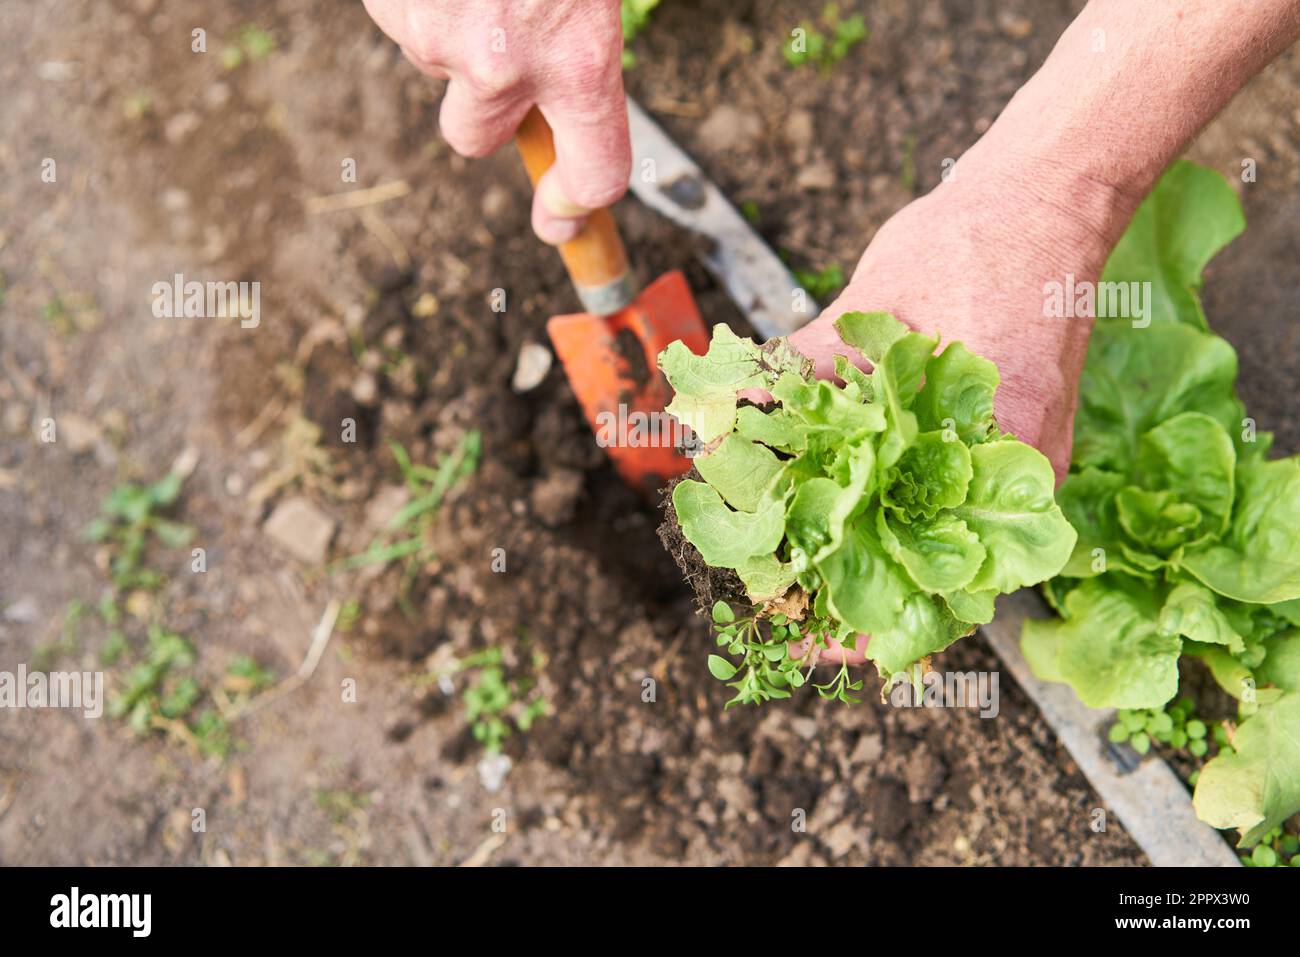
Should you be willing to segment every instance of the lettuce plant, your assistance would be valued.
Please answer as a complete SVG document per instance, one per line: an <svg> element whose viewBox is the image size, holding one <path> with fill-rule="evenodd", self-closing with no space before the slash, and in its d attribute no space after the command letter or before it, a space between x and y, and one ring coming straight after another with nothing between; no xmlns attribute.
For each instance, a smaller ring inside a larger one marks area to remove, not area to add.
<svg viewBox="0 0 1300 957"><path fill-rule="evenodd" d="M1237 198L1218 173L1182 162L1170 170L1140 209L1107 265L1103 281L1151 283L1151 323L1144 327L1120 317L1098 320L1083 373L1071 473L1059 491L1059 503L1079 536L1063 572L1044 589L1061 618L1026 623L1021 646L1039 677L1069 683L1088 706L1159 710L1178 694L1180 658L1198 661L1237 703L1238 721L1227 726L1228 745L1200 771L1194 798L1199 817L1218 828L1240 828L1243 846L1252 846L1300 807L1300 458L1266 459L1271 436L1256 432L1234 390L1238 363L1232 346L1209 331L1198 295L1206 262L1245 228Z"/></svg>
<svg viewBox="0 0 1300 957"><path fill-rule="evenodd" d="M672 501L682 533L711 568L734 569L754 610L739 618L725 602L714 608L719 643L740 662L714 655L709 669L737 690L731 703L754 703L785 696L805 682L818 648L831 636L853 648L861 635L871 636L863 651L890 685L923 659L992 619L996 595L1043 581L1061 570L1076 539L1053 497L1054 475L1041 453L997 429L992 404L999 377L995 365L953 342L936 355L937 339L914 333L886 313L852 313L836 322L843 341L873 365L869 375L841 355L835 367L842 384L816 380L809 362L779 340L761 347L717 325L707 354L699 357L677 342L660 355L660 365L676 393L668 411L692 429L705 451L694 460L701 480L685 479L673 488ZM834 680L818 688L824 696L850 702L861 685L843 667ZM772 400L757 406L737 399L744 390L763 390ZM791 659L786 641L809 637L803 658Z"/></svg>

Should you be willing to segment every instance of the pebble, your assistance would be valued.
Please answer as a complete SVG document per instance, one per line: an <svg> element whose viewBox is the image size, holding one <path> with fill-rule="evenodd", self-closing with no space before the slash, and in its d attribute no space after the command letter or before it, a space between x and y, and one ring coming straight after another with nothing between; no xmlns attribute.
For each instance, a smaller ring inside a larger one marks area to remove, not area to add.
<svg viewBox="0 0 1300 957"><path fill-rule="evenodd" d="M850 758L851 764L873 764L880 758L883 752L883 746L879 735L865 731L857 742Z"/></svg>
<svg viewBox="0 0 1300 957"><path fill-rule="evenodd" d="M318 564L324 561L327 548L335 530L335 521L323 513L310 501L302 497L293 497L279 503L263 526L263 530L271 540L291 555L308 564Z"/></svg>
<svg viewBox="0 0 1300 957"><path fill-rule="evenodd" d="M39 611L38 607L34 599L29 596L23 596L4 607L3 616L5 621L20 624L28 624L36 621Z"/></svg>
<svg viewBox="0 0 1300 957"><path fill-rule="evenodd" d="M5 404L3 415L3 427L6 432L13 434L20 434L28 429L29 419L28 410L21 404L12 402Z"/></svg>
<svg viewBox="0 0 1300 957"><path fill-rule="evenodd" d="M379 392L377 380L371 372L363 370L355 379L350 390L353 398L360 406L367 408L375 407L379 400Z"/></svg>
<svg viewBox="0 0 1300 957"><path fill-rule="evenodd" d="M164 127L164 135L169 144L176 145L182 142L186 137L200 126L201 121L197 114L191 111L182 111L169 118Z"/></svg>
<svg viewBox="0 0 1300 957"><path fill-rule="evenodd" d="M512 766L512 761L509 756L501 753L484 756L477 764L477 769L482 786L490 793L494 793L500 790Z"/></svg>
<svg viewBox="0 0 1300 957"><path fill-rule="evenodd" d="M814 119L812 113L807 110L794 110L789 114L784 125L784 136L791 145L798 146L810 144L814 136Z"/></svg>
<svg viewBox="0 0 1300 957"><path fill-rule="evenodd" d="M836 174L834 169L828 161L821 159L813 162L802 167L796 176L794 185L798 189L807 191L828 190L834 187L836 183Z"/></svg>
<svg viewBox="0 0 1300 957"><path fill-rule="evenodd" d="M484 192L481 202L481 208L484 219L491 221L496 221L502 218L508 211L511 205L511 195L508 190L499 184L493 184Z"/></svg>
<svg viewBox="0 0 1300 957"><path fill-rule="evenodd" d="M403 485L388 485L381 489L367 504L365 514L365 525L368 530L379 531L385 528L391 520L409 501L409 490Z"/></svg>
<svg viewBox="0 0 1300 957"><path fill-rule="evenodd" d="M514 392L520 394L530 391L540 385L548 373L553 362L553 355L547 347L535 342L529 342L524 344L520 351L512 378L511 386Z"/></svg>
<svg viewBox="0 0 1300 957"><path fill-rule="evenodd" d="M998 28L1006 35L1017 40L1026 38L1034 31L1033 22L1025 16L1004 10L997 15Z"/></svg>
<svg viewBox="0 0 1300 957"><path fill-rule="evenodd" d="M822 839L833 859L840 859L847 855L849 851L858 846L864 836L858 829L851 820L846 818L831 828Z"/></svg>

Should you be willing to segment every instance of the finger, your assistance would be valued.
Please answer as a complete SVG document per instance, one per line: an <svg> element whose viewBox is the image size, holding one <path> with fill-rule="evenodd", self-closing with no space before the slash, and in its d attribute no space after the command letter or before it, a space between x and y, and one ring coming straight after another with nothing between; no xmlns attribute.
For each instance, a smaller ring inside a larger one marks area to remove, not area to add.
<svg viewBox="0 0 1300 957"><path fill-rule="evenodd" d="M588 209L576 206L564 198L560 192L558 171L553 166L539 181L534 197L531 216L534 232L542 241L552 245L560 245L576 237L585 224Z"/></svg>
<svg viewBox="0 0 1300 957"><path fill-rule="evenodd" d="M855 643L857 647L852 650L833 638L826 638L825 644L818 653L817 662L824 664L840 664L846 662L851 666L864 665L867 661L864 651L870 636L858 635ZM788 643L788 656L795 659L802 659L808 652L813 639L809 636L798 641Z"/></svg>
<svg viewBox="0 0 1300 957"><path fill-rule="evenodd" d="M611 79L603 81L604 89L572 98L559 105L541 104L541 108L552 128L556 152L556 180L554 192L546 196L551 211L559 215L574 215L576 209L589 210L609 206L620 198L628 188L631 169L631 149L626 103L620 74L616 72Z"/></svg>
<svg viewBox="0 0 1300 957"><path fill-rule="evenodd" d="M468 80L455 75L449 83L440 108L439 124L443 136L456 152L469 157L485 156L499 148L511 139L530 106L529 100L516 89L486 92Z"/></svg>

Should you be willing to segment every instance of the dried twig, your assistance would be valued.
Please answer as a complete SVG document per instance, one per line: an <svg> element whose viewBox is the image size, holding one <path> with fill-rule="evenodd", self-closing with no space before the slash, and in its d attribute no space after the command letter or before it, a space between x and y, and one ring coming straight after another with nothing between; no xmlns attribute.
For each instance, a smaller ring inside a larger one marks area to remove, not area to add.
<svg viewBox="0 0 1300 957"><path fill-rule="evenodd" d="M341 602L336 598L329 601L319 622L313 631L311 644L305 657L297 672L266 692L248 701L244 706L233 711L227 720L236 720L264 707L268 704L293 692L303 685L311 678L319 664L334 630L341 608Z"/></svg>
<svg viewBox="0 0 1300 957"><path fill-rule="evenodd" d="M405 180L396 180L368 188L310 198L306 203L306 211L311 215L346 210L357 209L382 203L405 196L411 192L411 188Z"/></svg>

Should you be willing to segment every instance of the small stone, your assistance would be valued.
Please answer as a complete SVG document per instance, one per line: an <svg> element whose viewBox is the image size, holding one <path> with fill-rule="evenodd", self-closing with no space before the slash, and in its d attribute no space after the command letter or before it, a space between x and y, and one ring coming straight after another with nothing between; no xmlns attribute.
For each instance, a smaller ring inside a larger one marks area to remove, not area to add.
<svg viewBox="0 0 1300 957"><path fill-rule="evenodd" d="M806 191L828 190L833 188L836 183L836 174L834 169L828 161L821 159L806 165L797 173L794 186L798 189Z"/></svg>
<svg viewBox="0 0 1300 957"><path fill-rule="evenodd" d="M490 793L494 793L501 788L512 766L512 762L508 755L497 753L482 758L477 765L477 769L482 786Z"/></svg>
<svg viewBox="0 0 1300 957"><path fill-rule="evenodd" d="M38 66L38 75L42 81L55 83L68 81L75 78L78 74L79 64L74 61L45 61Z"/></svg>
<svg viewBox="0 0 1300 957"><path fill-rule="evenodd" d="M790 853L777 862L776 867L803 867L808 865L812 852L812 845L806 841L800 841Z"/></svg>
<svg viewBox="0 0 1300 957"><path fill-rule="evenodd" d="M909 800L913 803L921 803L931 800L940 789L946 776L946 771L942 763L927 746L922 745L913 749L909 754L903 774L906 783Z"/></svg>
<svg viewBox="0 0 1300 957"><path fill-rule="evenodd" d="M427 291L420 294L411 308L412 315L417 318L429 318L435 315L439 307L439 301L433 293ZM385 344L389 346L388 340L390 336L396 335L399 342L390 344L395 348L400 342L403 332L400 326L395 326L385 331Z"/></svg>
<svg viewBox="0 0 1300 957"><path fill-rule="evenodd" d="M3 429L10 434L19 434L27 430L29 419L29 414L26 408L18 403L11 402L5 404L3 412Z"/></svg>
<svg viewBox="0 0 1300 957"><path fill-rule="evenodd" d="M231 91L229 86L223 82L216 82L209 86L204 94L204 99L207 106L213 109L217 109L225 105L229 100L231 96Z"/></svg>
<svg viewBox="0 0 1300 957"><path fill-rule="evenodd" d="M191 111L182 111L169 118L164 127L164 134L167 141L174 146L181 143L186 137L200 126L201 122L197 114Z"/></svg>
<svg viewBox="0 0 1300 957"><path fill-rule="evenodd" d="M806 110L794 110L789 114L784 125L784 136L791 145L795 146L808 145L814 137L814 119L812 113Z"/></svg>
<svg viewBox="0 0 1300 957"><path fill-rule="evenodd" d="M509 209L511 204L511 196L508 190L498 184L494 184L485 191L481 201L481 208L484 219L491 222L501 219Z"/></svg>
<svg viewBox="0 0 1300 957"><path fill-rule="evenodd" d="M513 391L520 394L530 391L540 385L548 373L553 361L553 355L547 347L535 342L527 342L521 349L518 357L511 384Z"/></svg>
<svg viewBox="0 0 1300 957"><path fill-rule="evenodd" d="M318 564L324 560L327 548L335 530L335 521L324 514L310 501L301 497L293 497L279 503L263 526L264 532L278 545L287 552L305 563Z"/></svg>
<svg viewBox="0 0 1300 957"><path fill-rule="evenodd" d="M183 211L190 206L190 195L184 190L172 186L163 190L160 197L161 204L167 211L175 213Z"/></svg>
<svg viewBox="0 0 1300 957"><path fill-rule="evenodd" d="M101 433L98 425L86 417L73 413L66 413L56 418L56 440L63 442L74 455L79 455L92 450L101 441Z"/></svg>
<svg viewBox="0 0 1300 957"><path fill-rule="evenodd" d="M818 722L813 718L805 716L797 716L789 719L788 723L790 727L798 737L805 741L811 741L816 737L818 730Z"/></svg>
<svg viewBox="0 0 1300 957"><path fill-rule="evenodd" d="M714 109L702 123L698 132L699 143L708 152L724 152L747 146L761 135L763 129L761 120L754 113L743 111L736 107L728 104L722 104Z"/></svg>
<svg viewBox="0 0 1300 957"><path fill-rule="evenodd" d="M883 752L883 746L879 735L865 731L858 741L850 757L851 764L873 764L880 758Z"/></svg>
<svg viewBox="0 0 1300 957"><path fill-rule="evenodd" d="M371 372L363 371L355 378L350 391L353 398L360 406L367 408L375 407L379 400L379 392L377 380Z"/></svg>
<svg viewBox="0 0 1300 957"><path fill-rule="evenodd" d="M29 624L37 620L39 609L34 599L29 596L25 596L12 602L3 608L3 617L5 621L18 624Z"/></svg>
<svg viewBox="0 0 1300 957"><path fill-rule="evenodd" d="M851 820L846 818L832 828L822 839L833 859L841 859L859 844L861 837L860 833Z"/></svg>
<svg viewBox="0 0 1300 957"><path fill-rule="evenodd" d="M998 28L1006 35L1017 40L1024 39L1033 32L1033 22L1023 15L1004 10L997 15Z"/></svg>
<svg viewBox="0 0 1300 957"><path fill-rule="evenodd" d="M380 490L367 505L365 515L365 525L368 530L375 531L382 530L407 503L410 497L408 489L401 485L389 485Z"/></svg>

